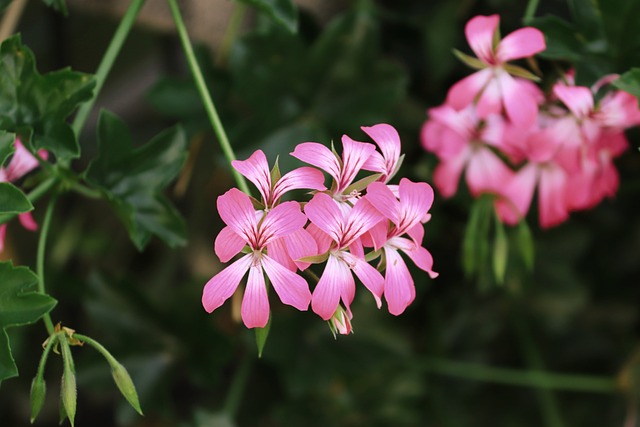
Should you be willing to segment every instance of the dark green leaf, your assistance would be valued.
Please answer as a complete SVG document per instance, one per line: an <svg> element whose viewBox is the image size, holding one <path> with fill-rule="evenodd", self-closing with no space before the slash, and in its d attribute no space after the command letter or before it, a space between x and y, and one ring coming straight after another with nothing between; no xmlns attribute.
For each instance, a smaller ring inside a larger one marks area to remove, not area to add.
<svg viewBox="0 0 640 427"><path fill-rule="evenodd" d="M104 192L124 223L133 242L140 251L144 248L153 234L157 236L173 247L185 244L186 227L182 218L177 210L162 192L179 173L186 159L186 138L181 128L175 127L163 132L141 147L134 147L128 130L125 124L113 114L103 111L100 116L98 127L99 156L91 163L86 175L88 182Z"/></svg>
<svg viewBox="0 0 640 427"><path fill-rule="evenodd" d="M13 144L15 140L15 134L7 132L0 130L0 167L2 167L9 156L13 153L15 148Z"/></svg>
<svg viewBox="0 0 640 427"><path fill-rule="evenodd" d="M568 1L574 21L582 34L589 40L597 40L605 38L602 26L602 15L599 6L602 0L570 0Z"/></svg>
<svg viewBox="0 0 640 427"><path fill-rule="evenodd" d="M33 53L21 43L20 37L16 35L4 41L0 46L0 129L15 131L19 129L32 128L34 133L30 144L36 149L44 148L52 152L57 158L72 158L79 156L79 147L74 134L65 120L77 107L80 103L90 99L95 82L91 75L64 69L42 75L37 72Z"/></svg>
<svg viewBox="0 0 640 427"><path fill-rule="evenodd" d="M264 12L276 22L288 30L289 32L294 33L297 31L298 21L298 16L297 9L292 0L239 0L242 2L250 5Z"/></svg>
<svg viewBox="0 0 640 427"><path fill-rule="evenodd" d="M623 74L616 80L613 83L614 86L637 97L640 102L640 68L634 68L629 71Z"/></svg>
<svg viewBox="0 0 640 427"><path fill-rule="evenodd" d="M28 212L34 208L23 192L12 184L7 182L0 182L0 214L10 213L14 214Z"/></svg>
<svg viewBox="0 0 640 427"><path fill-rule="evenodd" d="M572 24L562 19L552 15L549 15L532 20L531 24L542 31L545 35L546 45L546 50L539 54L542 57L555 60L560 59L575 61L580 60L583 49L583 42L579 33Z"/></svg>
<svg viewBox="0 0 640 427"><path fill-rule="evenodd" d="M25 325L35 322L55 306L56 301L48 295L41 294L36 291L37 276L25 267L15 267L9 262L0 262L0 381L18 375L17 369L12 356L8 338L5 329L9 327Z"/></svg>
<svg viewBox="0 0 640 427"><path fill-rule="evenodd" d="M60 12L66 16L68 12L65 0L44 0L42 1L50 7L52 7L59 12Z"/></svg>

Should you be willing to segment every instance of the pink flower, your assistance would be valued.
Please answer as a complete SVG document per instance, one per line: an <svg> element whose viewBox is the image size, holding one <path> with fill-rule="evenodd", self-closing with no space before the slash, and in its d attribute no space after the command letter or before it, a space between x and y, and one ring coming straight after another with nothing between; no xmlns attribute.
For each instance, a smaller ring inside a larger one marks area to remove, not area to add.
<svg viewBox="0 0 640 427"><path fill-rule="evenodd" d="M347 335L353 332L351 322L352 317L353 317L351 312L346 310L341 306L338 307L336 311L329 321L329 326L335 338L337 334Z"/></svg>
<svg viewBox="0 0 640 427"><path fill-rule="evenodd" d="M401 147L400 138L396 129L387 124L378 124L370 127L363 126L361 129L371 137L380 149L381 153L374 151L364 164L362 169L380 173L382 174L379 181L386 183L390 181L397 171L400 165L400 149Z"/></svg>
<svg viewBox="0 0 640 427"><path fill-rule="evenodd" d="M228 261L248 245L250 252L243 256L210 279L204 287L202 301L205 311L211 312L222 305L235 291L244 275L249 271L247 283L241 307L241 313L244 324L249 328L266 326L269 316L269 305L264 274L268 276L274 289L283 303L293 306L302 311L307 310L311 297L306 280L286 268L265 253L265 249L273 240L294 233L303 228L307 220L297 202L283 202L265 214L255 211L249 197L234 187L218 198L217 205L221 218L227 225L220 233L216 240L215 251L222 262Z"/></svg>
<svg viewBox="0 0 640 427"><path fill-rule="evenodd" d="M19 139L14 140L15 151L8 166L0 168L0 182L15 182L39 166L38 160L26 149ZM38 227L30 212L26 212L18 215L18 219L24 228L31 231L36 231ZM0 253L4 248L4 244L6 233L7 224L0 224ZM39 150L38 154L41 158L47 160L48 154L46 150Z"/></svg>
<svg viewBox="0 0 640 427"><path fill-rule="evenodd" d="M362 247L358 239L384 218L365 198L358 199L353 208L348 207L346 203L339 203L326 194L318 192L306 205L304 210L311 223L321 232L327 235L331 240L326 267L313 293L311 303L313 311L325 320L330 319L336 311L341 299L348 313L350 313L350 305L355 295L355 283L352 271L373 295L379 308L385 280L379 272L365 261L362 251ZM319 242L318 247L325 246Z"/></svg>
<svg viewBox="0 0 640 427"><path fill-rule="evenodd" d="M427 216L434 197L433 189L426 183L415 183L403 177L398 187L398 197L385 185L381 183L371 183L368 188L366 199L388 219L393 225L389 227L386 220L382 222L371 231L371 236L376 250L382 247L384 251L386 263L384 293L390 313L399 316L415 298L415 291L414 282L404 261L398 251L404 252L420 268L429 274L432 279L439 275L432 270L433 259L430 253L421 246L424 233L422 219ZM410 239L401 236L408 234Z"/></svg>
<svg viewBox="0 0 640 427"><path fill-rule="evenodd" d="M263 203L267 209L274 207L279 201L283 194L291 190L300 189L325 190L323 173L318 170L310 167L302 167L294 170L286 174L273 182L271 174L265 154L262 150L257 150L245 161L234 160L231 165L240 173L252 182L258 189L262 197Z"/></svg>
<svg viewBox="0 0 640 427"><path fill-rule="evenodd" d="M341 158L325 146L318 143L310 142L298 144L291 155L302 161L317 167L327 172L334 180L331 190L331 193L336 200L342 201L353 197L355 194L343 194L352 182L357 174L370 157L375 151L375 146L372 144L354 141L345 134L342 138L343 150Z"/></svg>
<svg viewBox="0 0 640 427"><path fill-rule="evenodd" d="M422 131L422 144L428 151L432 151L441 159L434 172L434 184L444 197L450 197L455 194L462 171L466 168L466 181L472 195L476 196L485 192L501 194L504 188L504 183L510 179L512 171L494 152L490 147L499 148L505 150L509 149L504 145L504 124L500 116L489 116L483 123L475 113L475 108L471 105L459 111L446 104L429 110L430 119L424 125Z"/></svg>
<svg viewBox="0 0 640 427"><path fill-rule="evenodd" d="M535 122L538 109L538 89L527 81L517 77L512 77L505 67L507 61L528 57L543 51L546 47L543 34L537 29L530 27L519 29L508 35L497 43L494 43L500 19L498 15L476 16L466 24L465 33L469 45L483 65L484 68L460 81L450 88L446 102L457 109L461 109L477 100L478 115L483 119L491 114L500 114L504 108L508 117L516 124L523 127L531 126Z"/></svg>

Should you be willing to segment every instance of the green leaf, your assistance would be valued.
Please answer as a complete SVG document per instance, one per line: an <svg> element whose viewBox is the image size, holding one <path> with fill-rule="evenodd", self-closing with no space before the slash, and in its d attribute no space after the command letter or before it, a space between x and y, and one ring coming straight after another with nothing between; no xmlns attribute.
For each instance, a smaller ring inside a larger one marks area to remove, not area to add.
<svg viewBox="0 0 640 427"><path fill-rule="evenodd" d="M288 30L291 34L297 32L298 22L298 15L296 5L290 0L239 0L242 2L252 6L264 12L277 23Z"/></svg>
<svg viewBox="0 0 640 427"><path fill-rule="evenodd" d="M44 3L50 7L54 8L56 10L64 15L68 15L68 12L65 0L43 0Z"/></svg>
<svg viewBox="0 0 640 427"><path fill-rule="evenodd" d="M518 247L520 252L526 268L530 271L533 270L535 254L535 248L533 238L529 227L526 221L524 219L520 221L517 227L517 237Z"/></svg>
<svg viewBox="0 0 640 427"><path fill-rule="evenodd" d="M0 182L0 214L10 213L14 214L27 212L32 210L33 206L23 192L12 184L7 182Z"/></svg>
<svg viewBox="0 0 640 427"><path fill-rule="evenodd" d="M131 239L140 251L146 246L152 235L158 236L170 247L186 244L186 227L182 218L178 211L163 193L164 189L177 177L187 157L186 138L180 127L174 127L159 134L146 144L139 147L134 147L127 127L118 117L104 110L100 116L98 126L99 155L91 164L86 174L87 181L104 193L124 223Z"/></svg>
<svg viewBox="0 0 640 427"><path fill-rule="evenodd" d="M549 15L532 20L531 24L543 32L545 36L546 44L546 49L538 55L552 60L562 59L572 61L580 61L583 48L583 42L580 38L580 34L572 24L554 15Z"/></svg>
<svg viewBox="0 0 640 427"><path fill-rule="evenodd" d="M13 153L15 149L14 144L15 138L15 134L6 132L0 130L0 167L2 167L9 156Z"/></svg>
<svg viewBox="0 0 640 427"><path fill-rule="evenodd" d="M0 262L0 383L5 379L19 375L18 371L12 356L9 340L5 328L34 323L55 306L56 301L47 295L36 292L37 276L26 267L15 267L9 262Z"/></svg>
<svg viewBox="0 0 640 427"><path fill-rule="evenodd" d="M629 93L635 96L640 100L640 68L634 68L629 71L621 75L618 79L613 82L613 85L619 89Z"/></svg>
<svg viewBox="0 0 640 427"><path fill-rule="evenodd" d="M75 136L66 119L77 107L80 103L90 99L95 82L91 75L64 69L42 75L37 72L33 53L21 43L20 35L16 35L4 41L0 46L0 129L13 131L17 130L34 129L31 144L34 149L46 149L59 158L73 158L79 156L79 147Z"/></svg>
<svg viewBox="0 0 640 427"><path fill-rule="evenodd" d="M261 328L255 328L255 333L256 343L258 350L258 357L260 358L262 357L263 349L265 345L270 331L271 321L271 316L269 319L265 327Z"/></svg>
<svg viewBox="0 0 640 427"><path fill-rule="evenodd" d="M496 282L500 285L504 283L505 276L508 258L508 240L504 226L496 214L495 217L495 232L493 246L493 268L496 280Z"/></svg>

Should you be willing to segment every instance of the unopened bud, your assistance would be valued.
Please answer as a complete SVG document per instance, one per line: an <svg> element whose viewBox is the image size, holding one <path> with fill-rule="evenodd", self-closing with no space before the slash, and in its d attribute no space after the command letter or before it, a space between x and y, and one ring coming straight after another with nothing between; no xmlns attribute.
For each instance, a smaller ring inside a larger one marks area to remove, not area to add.
<svg viewBox="0 0 640 427"><path fill-rule="evenodd" d="M143 415L139 402L138 396L133 382L128 372L124 366L117 362L112 362L111 365L112 371L112 375L117 386L121 393L133 408L141 415Z"/></svg>
<svg viewBox="0 0 640 427"><path fill-rule="evenodd" d="M352 315L350 311L348 312L340 305L337 309L333 316L330 318L328 322L330 329L336 339L337 334L347 335L353 332L351 324Z"/></svg>

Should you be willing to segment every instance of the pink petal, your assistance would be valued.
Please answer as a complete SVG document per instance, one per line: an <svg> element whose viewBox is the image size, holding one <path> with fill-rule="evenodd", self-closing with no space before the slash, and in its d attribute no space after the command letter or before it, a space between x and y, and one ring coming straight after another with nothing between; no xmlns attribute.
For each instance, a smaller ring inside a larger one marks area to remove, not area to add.
<svg viewBox="0 0 640 427"><path fill-rule="evenodd" d="M477 148L469 161L466 172L466 180L471 194L475 197L484 192L503 194L505 189L505 183L510 181L514 172L505 165L503 161L494 153L490 149L485 147Z"/></svg>
<svg viewBox="0 0 640 427"><path fill-rule="evenodd" d="M246 241L248 242L255 233L257 226L256 214L252 204L248 196L236 188L232 188L217 199L217 206L220 216L225 223L232 228L233 231Z"/></svg>
<svg viewBox="0 0 640 427"><path fill-rule="evenodd" d="M544 35L540 30L530 27L526 27L517 30L511 33L502 39L498 45L496 51L496 57L499 62L503 62L532 56L545 50L546 46Z"/></svg>
<svg viewBox="0 0 640 427"><path fill-rule="evenodd" d="M326 233L319 228L315 224L311 223L307 226L306 230L313 238L317 246L317 254L323 254L327 252L333 241L331 237Z"/></svg>
<svg viewBox="0 0 640 427"><path fill-rule="evenodd" d="M586 118L594 109L594 104L593 95L590 89L586 87L574 86L568 86L562 83L558 83L554 85L553 90L554 94L564 103L575 116L580 119Z"/></svg>
<svg viewBox="0 0 640 427"><path fill-rule="evenodd" d="M249 270L249 274L241 306L241 315L244 323L247 328L261 327L265 327L269 318L269 303L263 271L261 265L252 265Z"/></svg>
<svg viewBox="0 0 640 427"><path fill-rule="evenodd" d="M538 111L538 105L534 96L521 84L521 80L513 78L508 73L504 72L500 74L500 82L504 106L508 117L514 124L523 128L528 128L536 123Z"/></svg>
<svg viewBox="0 0 640 427"><path fill-rule="evenodd" d="M248 254L228 266L210 279L205 286L203 290L202 303L206 311L210 313L222 305L234 292L238 286L240 281L248 269L252 262L252 255Z"/></svg>
<svg viewBox="0 0 640 427"><path fill-rule="evenodd" d="M381 298L384 291L384 277L372 266L365 261L349 253L343 253L343 258L366 288L372 293L379 309L381 306Z"/></svg>
<svg viewBox="0 0 640 427"><path fill-rule="evenodd" d="M38 160L32 155L17 138L14 143L15 150L9 164L5 169L5 177L7 181L11 182L19 179L31 171L39 166ZM41 150L38 154L45 154L44 158L46 159L46 151Z"/></svg>
<svg viewBox="0 0 640 427"><path fill-rule="evenodd" d="M387 218L397 225L400 220L399 216L400 210L400 203L386 185L380 182L373 182L367 188L367 193L366 198L371 204L375 208Z"/></svg>
<svg viewBox="0 0 640 427"><path fill-rule="evenodd" d="M273 286L281 301L285 304L290 305L302 311L307 311L311 298L311 294L307 282L300 276L287 269L267 256L262 256L262 265Z"/></svg>
<svg viewBox="0 0 640 427"><path fill-rule="evenodd" d="M21 214L20 215L19 213L18 218L22 226L26 229L31 231L35 231L39 228L33 217L31 213L32 212L26 212Z"/></svg>
<svg viewBox="0 0 640 427"><path fill-rule="evenodd" d="M354 287L354 279L347 265L341 260L334 255L330 255L323 273L313 292L311 305L314 312L325 320L329 320L335 312L338 306L342 292L344 287Z"/></svg>
<svg viewBox="0 0 640 427"><path fill-rule="evenodd" d="M415 293L414 282L403 259L395 249L385 248L386 266L384 290L384 294L388 307L390 313L397 316L403 313L407 306L412 302L415 297Z"/></svg>
<svg viewBox="0 0 640 427"><path fill-rule="evenodd" d="M380 249L386 243L389 230L389 221L385 219L381 221L373 227L366 233L362 235L360 239L363 244L368 247L372 247L376 250Z"/></svg>
<svg viewBox="0 0 640 427"><path fill-rule="evenodd" d="M423 247L418 245L414 245L410 248L402 249L405 254L414 262L417 267L428 273L431 279L435 279L439 274L433 270L433 258L429 251Z"/></svg>
<svg viewBox="0 0 640 427"><path fill-rule="evenodd" d="M293 201L289 201L278 205L267 213L259 227L264 240L267 242L272 239L284 236L303 228L307 221L306 217L300 210L300 203Z"/></svg>
<svg viewBox="0 0 640 427"><path fill-rule="evenodd" d="M505 184L507 188L506 192L503 197L496 200L496 210L498 215L503 222L510 225L515 225L526 215L530 207L538 175L538 168L534 163L529 163L515 174L509 183Z"/></svg>
<svg viewBox="0 0 640 427"><path fill-rule="evenodd" d="M310 189L320 191L326 190L324 183L325 178L322 172L317 169L309 167L302 167L289 172L280 178L276 183L273 190L273 200L274 202L280 199L285 192L296 189Z"/></svg>
<svg viewBox="0 0 640 427"><path fill-rule="evenodd" d="M497 115L502 114L503 104L503 93L501 87L501 83L498 76L494 76L489 79L487 84L482 91L478 99L476 107L478 118L486 119L492 115ZM511 77L506 73L502 73L509 78ZM500 75L499 71L495 72Z"/></svg>
<svg viewBox="0 0 640 427"><path fill-rule="evenodd" d="M543 228L551 227L559 224L568 218L568 206L566 194L566 175L562 168L549 166L541 170L539 187L538 191L540 224Z"/></svg>
<svg viewBox="0 0 640 427"><path fill-rule="evenodd" d="M306 257L317 255L319 254L316 241L312 235L305 229L300 229L282 238L283 239L289 255L299 269L304 271L310 264L310 263L298 261L300 259Z"/></svg>
<svg viewBox="0 0 640 427"><path fill-rule="evenodd" d="M2 253L4 249L6 235L7 225L6 223L4 224L0 224L0 253Z"/></svg>
<svg viewBox="0 0 640 427"><path fill-rule="evenodd" d="M432 187L428 184L424 182L415 183L406 178L402 178L399 185L400 206L402 223L400 228L405 231L417 224L421 224L421 221L427 214L432 205L434 197L434 193Z"/></svg>
<svg viewBox="0 0 640 427"><path fill-rule="evenodd" d="M214 250L221 262L226 263L241 251L246 244L245 240L233 231L232 227L226 226L220 232L215 239Z"/></svg>
<svg viewBox="0 0 640 427"><path fill-rule="evenodd" d="M456 192L462 172L471 154L470 149L468 148L458 156L447 161L440 162L436 167L434 171L434 184L444 198L452 197Z"/></svg>
<svg viewBox="0 0 640 427"><path fill-rule="evenodd" d="M349 246L353 241L369 230L382 220L384 219L384 216L374 207L368 202L366 198L360 198L351 211L348 217L339 241L338 241L341 248Z"/></svg>
<svg viewBox="0 0 640 427"><path fill-rule="evenodd" d="M304 206L304 211L310 221L327 234L337 243L342 237L342 225L344 221L342 212L333 199L325 193L316 193L312 199Z"/></svg>
<svg viewBox="0 0 640 427"><path fill-rule="evenodd" d="M450 105L456 110L460 110L473 103L476 97L483 89L491 79L493 75L492 70L487 68L476 72L455 83L449 90L447 94L446 103Z"/></svg>
<svg viewBox="0 0 640 427"><path fill-rule="evenodd" d="M318 143L306 142L297 145L291 155L302 161L317 167L329 173L336 181L340 181L341 171L341 166L339 161L335 154L325 146Z"/></svg>
<svg viewBox="0 0 640 427"><path fill-rule="evenodd" d="M498 15L492 15L490 16L477 16L468 21L465 27L465 35L470 46L479 59L488 64L494 63L494 50L493 45L494 35L498 27L500 19Z"/></svg>
<svg viewBox="0 0 640 427"><path fill-rule="evenodd" d="M270 203L271 199L271 175L266 156L262 150L257 150L247 159L243 161L236 160L232 161L232 166L241 174L252 182L258 189L265 203Z"/></svg>
<svg viewBox="0 0 640 427"><path fill-rule="evenodd" d="M379 147L384 161L383 170L379 169L378 161L371 165L368 160L361 168L383 173L386 177L390 178L395 171L401 152L401 144L399 135L396 129L390 125L382 123L369 127L363 126L362 130L370 136ZM370 160L374 157L372 156Z"/></svg>
<svg viewBox="0 0 640 427"><path fill-rule="evenodd" d="M375 150L375 146L372 144L355 141L346 135L343 135L342 140L343 149L342 158L343 163L342 172L336 191L339 195L345 188L349 186L357 174L371 155Z"/></svg>
<svg viewBox="0 0 640 427"><path fill-rule="evenodd" d="M410 228L406 231L407 233L416 245L421 245L424 237L424 226L421 220L421 222L416 224L412 227Z"/></svg>
<svg viewBox="0 0 640 427"><path fill-rule="evenodd" d="M267 252L271 258L286 268L293 272L295 272L298 268L296 264L288 252L285 240L291 235L282 237L270 240L267 246Z"/></svg>

